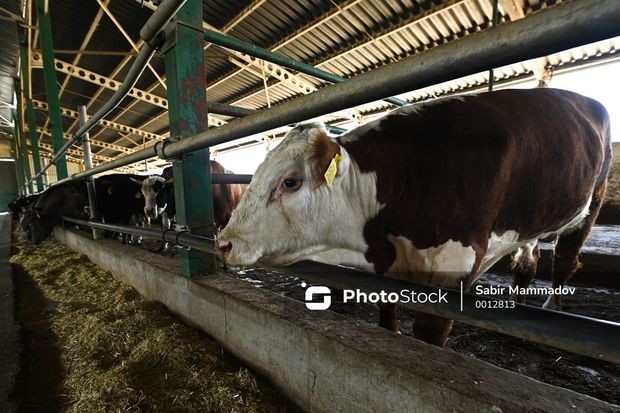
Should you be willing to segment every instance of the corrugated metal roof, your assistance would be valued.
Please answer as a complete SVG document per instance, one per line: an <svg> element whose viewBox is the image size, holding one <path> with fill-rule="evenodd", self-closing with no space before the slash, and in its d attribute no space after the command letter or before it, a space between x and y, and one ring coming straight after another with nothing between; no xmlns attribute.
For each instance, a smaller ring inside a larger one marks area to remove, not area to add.
<svg viewBox="0 0 620 413"><path fill-rule="evenodd" d="M245 1L203 0L203 16L206 23L239 38L287 55L347 78L488 28L491 20L492 0L249 0ZM214 46L206 46L207 99L255 109L259 109L298 97L299 89L272 77L266 80L269 87L266 92L259 65L243 70L245 64L227 50ZM98 74L121 81L130 64L118 66L127 58L117 53L133 53L129 43L105 13L101 18L86 49L90 53L81 56L78 65ZM70 51L78 49L100 8L97 1L64 0L50 3L55 47L66 52L57 54L58 59L70 63L76 55ZM167 114L165 109L145 102L128 98L107 118L119 123L161 134L167 133ZM93 113L110 98L112 92L88 81L72 78L62 93L61 106L74 110L80 104L88 104L89 113ZM139 41L139 30L152 12L150 1L132 0L103 0L134 42ZM545 65L554 66L576 63L585 59L601 59L614 56L619 40L614 39L547 57ZM411 102L474 88L487 82L488 73L481 73L402 95ZM143 139L136 135L121 136L117 130L99 128L91 134L95 139L127 147L140 147ZM513 0L519 17L556 4L561 0ZM510 79L530 75L533 67L526 62L495 69L497 79ZM136 87L165 98L165 90L147 68ZM391 107L384 102L375 102L356 108L354 112L334 115L333 119L372 114ZM45 96L42 69L33 69L33 91L35 98L44 100ZM325 82L303 75L298 77L315 89L325 86ZM165 74L163 59L159 56L151 64L162 78ZM75 118L64 118L63 124L68 132L75 129ZM37 123L42 128L46 123L46 112L37 112ZM500 7L500 24L514 17ZM99 151L100 155L113 156L119 153L109 149ZM66 75L58 73L58 80L61 85ZM0 47L4 51L7 46L0 37ZM49 136L42 136L43 142L50 142ZM0 0L0 4L17 3ZM0 71L4 61L0 55Z"/></svg>

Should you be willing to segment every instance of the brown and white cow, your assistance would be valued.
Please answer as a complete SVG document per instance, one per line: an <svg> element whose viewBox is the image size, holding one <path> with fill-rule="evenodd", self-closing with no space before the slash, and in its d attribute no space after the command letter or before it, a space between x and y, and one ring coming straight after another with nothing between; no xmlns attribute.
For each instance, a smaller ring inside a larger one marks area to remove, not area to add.
<svg viewBox="0 0 620 413"><path fill-rule="evenodd" d="M596 101L571 92L549 89L503 91L443 99L401 108L335 139L328 137L321 124L300 125L289 132L281 144L269 153L257 171L233 217L218 239L227 265L240 266L256 264L285 265L306 259L346 265L434 285L457 288L461 279L467 288L500 258L517 250L517 282L526 286L537 257L534 248L537 238L557 237L553 266L553 287L564 285L578 266L578 254L602 203L611 157L609 120L605 108ZM443 346L453 321L418 312L414 322L415 337ZM382 308L381 326L396 329L395 309ZM559 309L561 296L551 301Z"/></svg>
<svg viewBox="0 0 620 413"><path fill-rule="evenodd" d="M140 185L144 200L144 209L145 215L149 218L156 218L161 214L165 214L165 219L174 217L176 213L174 194L174 179L171 167L164 169L162 176L152 176L142 179L131 178L136 184ZM243 196L244 186L239 184L212 184L212 190L213 212L215 225L217 230L221 229L227 224L234 209L238 204ZM233 172L227 170L220 164L216 161L210 160L210 169L212 174L232 174Z"/></svg>

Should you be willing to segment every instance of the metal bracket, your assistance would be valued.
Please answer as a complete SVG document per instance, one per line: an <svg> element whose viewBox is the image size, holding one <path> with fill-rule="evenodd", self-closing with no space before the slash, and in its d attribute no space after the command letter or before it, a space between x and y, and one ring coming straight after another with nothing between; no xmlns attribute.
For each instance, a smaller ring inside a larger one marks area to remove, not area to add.
<svg viewBox="0 0 620 413"><path fill-rule="evenodd" d="M165 147L170 144L179 141L181 138L178 136L174 137L171 137L164 140L155 144L154 147L156 155L161 159L169 161L177 161L182 159L182 155L178 157L167 157L165 154Z"/></svg>
<svg viewBox="0 0 620 413"><path fill-rule="evenodd" d="M166 24L163 30L161 30L158 36L163 36L163 42L159 48L159 54L163 56L169 51L176 45L177 35L177 19L175 16L171 21Z"/></svg>
<svg viewBox="0 0 620 413"><path fill-rule="evenodd" d="M178 232L189 232L189 228L187 225L179 224L175 224L174 226L174 230Z"/></svg>
<svg viewBox="0 0 620 413"><path fill-rule="evenodd" d="M175 243L178 248L181 248L187 251L191 251L191 247L182 245L179 243L178 239L181 234L190 232L189 231L189 227L187 225L175 224L174 229L177 233L175 239Z"/></svg>

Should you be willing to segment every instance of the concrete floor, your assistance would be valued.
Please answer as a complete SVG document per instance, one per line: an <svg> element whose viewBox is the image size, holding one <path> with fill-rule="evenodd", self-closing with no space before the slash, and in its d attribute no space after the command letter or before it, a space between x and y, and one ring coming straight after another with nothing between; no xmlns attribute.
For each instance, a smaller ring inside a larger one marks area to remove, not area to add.
<svg viewBox="0 0 620 413"><path fill-rule="evenodd" d="M16 412L19 406L19 401L12 397L20 367L21 348L20 327L16 320L15 313L15 288L13 280L12 269L9 260L11 253L11 214L0 214L0 410L4 412Z"/></svg>

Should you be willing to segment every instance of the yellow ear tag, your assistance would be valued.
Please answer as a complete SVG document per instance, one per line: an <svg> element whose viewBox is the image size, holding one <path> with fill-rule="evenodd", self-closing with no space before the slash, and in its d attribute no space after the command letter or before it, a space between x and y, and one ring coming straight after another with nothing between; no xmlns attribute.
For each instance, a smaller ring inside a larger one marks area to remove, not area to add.
<svg viewBox="0 0 620 413"><path fill-rule="evenodd" d="M139 192L138 191L135 195L135 198L141 198L142 196L143 195Z"/></svg>
<svg viewBox="0 0 620 413"><path fill-rule="evenodd" d="M337 166L342 157L341 156L340 154L335 154L330 163L327 169L324 174L324 177L327 184L331 186L336 176L338 171Z"/></svg>
<svg viewBox="0 0 620 413"><path fill-rule="evenodd" d="M113 191L113 187L109 187L107 190L107 194L110 195L111 195Z"/></svg>

